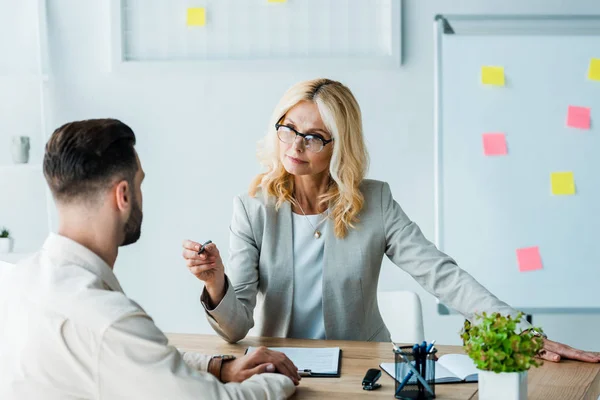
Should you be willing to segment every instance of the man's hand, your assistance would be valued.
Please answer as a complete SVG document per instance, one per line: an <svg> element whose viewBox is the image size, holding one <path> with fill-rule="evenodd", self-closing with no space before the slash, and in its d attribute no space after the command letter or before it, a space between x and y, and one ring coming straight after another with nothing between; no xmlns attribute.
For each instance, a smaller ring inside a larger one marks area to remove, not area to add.
<svg viewBox="0 0 600 400"><path fill-rule="evenodd" d="M270 350L265 347L260 347L251 353L235 360L224 362L221 371L221 380L224 382L241 382L256 374L268 372L277 372L289 377L295 385L298 385L301 378L298 374L296 366L292 362L286 355L280 352Z"/></svg>
<svg viewBox="0 0 600 400"><path fill-rule="evenodd" d="M600 352L588 352L576 349L561 343L555 342L544 338L544 348L539 352L538 357L548 361L558 362L563 358L586 362L596 363L600 362Z"/></svg>

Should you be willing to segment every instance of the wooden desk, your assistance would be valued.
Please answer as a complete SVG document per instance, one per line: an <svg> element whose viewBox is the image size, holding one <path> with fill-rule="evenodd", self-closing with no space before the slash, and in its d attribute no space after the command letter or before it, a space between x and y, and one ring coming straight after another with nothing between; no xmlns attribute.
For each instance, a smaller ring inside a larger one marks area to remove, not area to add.
<svg viewBox="0 0 600 400"><path fill-rule="evenodd" d="M171 344L188 351L194 351L206 354L233 354L242 356L248 346L287 347L340 347L342 351L341 378L303 378L293 398L302 399L394 399L394 380L383 371L379 382L383 385L380 389L373 391L363 391L361 383L367 368L377 368L380 362L393 362L393 354L391 344L385 343L342 341L329 341L249 337L236 344L228 344L216 335L167 334ZM528 400L569 399L582 399L597 400L600 393L600 364L590 364L568 361L564 361L559 364L547 362L541 367L530 369L528 376ZM469 384L451 384L435 385L436 399L477 399L477 383ZM463 353L462 348L455 346L437 346L438 354Z"/></svg>

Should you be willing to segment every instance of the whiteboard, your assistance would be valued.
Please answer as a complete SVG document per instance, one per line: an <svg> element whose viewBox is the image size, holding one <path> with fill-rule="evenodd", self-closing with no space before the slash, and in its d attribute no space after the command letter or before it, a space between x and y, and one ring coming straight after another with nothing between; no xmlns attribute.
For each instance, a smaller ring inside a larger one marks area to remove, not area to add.
<svg viewBox="0 0 600 400"><path fill-rule="evenodd" d="M501 300L526 312L585 312L600 308L600 297L597 293L600 276L600 247L597 240L600 234L600 83L586 78L591 58L600 58L600 17L527 17L438 16L436 20L435 66L436 90L435 144L436 198L436 244ZM570 196L552 196L550 174L563 171L573 171L577 193ZM591 130L582 130L566 127L567 110L570 105L591 107ZM543 269L525 272L519 271L516 249L539 246ZM505 133L508 152L506 156L484 156L482 133ZM481 83L481 66L504 66L506 83L504 87L491 87Z"/></svg>
<svg viewBox="0 0 600 400"><path fill-rule="evenodd" d="M248 66L255 65L260 61L288 63L293 66L301 60L304 66L319 62L357 63L363 65L390 67L399 65L401 61L401 0L287 0L280 2L260 0L113 0L111 14L113 58L115 64L152 64L157 65L191 63L201 66L216 62L249 62ZM188 8L203 8L204 21L202 26L188 26L186 22Z"/></svg>

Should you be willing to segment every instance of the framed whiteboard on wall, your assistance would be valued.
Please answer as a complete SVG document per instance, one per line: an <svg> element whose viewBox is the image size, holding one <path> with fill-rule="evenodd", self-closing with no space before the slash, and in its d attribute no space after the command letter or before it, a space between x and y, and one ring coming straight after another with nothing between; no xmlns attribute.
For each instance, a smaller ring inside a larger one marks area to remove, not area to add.
<svg viewBox="0 0 600 400"><path fill-rule="evenodd" d="M600 107L600 82L589 78L591 60L600 57L600 15L563 16L559 15L440 15L434 20L435 128L434 144L435 198L435 242L440 249L453 257L459 265L500 299L528 314L600 313L600 297L589 296L597 290L595 283L600 280L600 248L597 243L597 234L600 223L600 189L597 178L600 162L597 153L600 143L598 119ZM591 110L591 126L587 129L575 129L566 122L570 105L586 106ZM553 193L551 174L563 171L573 172L576 190L571 196ZM503 153L494 155L486 154L484 134L501 133L505 148ZM490 66L502 67L502 84L490 85L483 82L483 70ZM519 252L535 248L542 262L533 268L521 265ZM438 312L448 314L448 307L439 303Z"/></svg>
<svg viewBox="0 0 600 400"><path fill-rule="evenodd" d="M301 66L342 66L346 68L396 68L402 63L401 12L402 0L288 0L280 3L262 0L112 0L111 19L113 68L178 66L192 68L230 65L240 67L255 65L264 67ZM202 8L204 15L202 26L188 26L187 15L190 8Z"/></svg>

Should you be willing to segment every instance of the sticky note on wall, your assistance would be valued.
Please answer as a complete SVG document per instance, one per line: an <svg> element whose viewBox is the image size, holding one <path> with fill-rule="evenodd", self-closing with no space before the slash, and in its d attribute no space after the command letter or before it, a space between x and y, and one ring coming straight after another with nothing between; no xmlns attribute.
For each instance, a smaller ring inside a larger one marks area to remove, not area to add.
<svg viewBox="0 0 600 400"><path fill-rule="evenodd" d="M543 269L543 266L538 246L533 246L535 247L521 248L516 250L519 269L520 272L534 271Z"/></svg>
<svg viewBox="0 0 600 400"><path fill-rule="evenodd" d="M600 81L600 58L592 58L590 62L589 68L588 71L588 79L596 81Z"/></svg>
<svg viewBox="0 0 600 400"><path fill-rule="evenodd" d="M285 3L288 1L286 0L268 0L269 3Z"/></svg>
<svg viewBox="0 0 600 400"><path fill-rule="evenodd" d="M482 135L483 139L484 154L487 156L503 155L507 155L507 146L505 137L505 133L486 133Z"/></svg>
<svg viewBox="0 0 600 400"><path fill-rule="evenodd" d="M553 195L575 195L575 185L573 172L555 172L551 174L551 187Z"/></svg>
<svg viewBox="0 0 600 400"><path fill-rule="evenodd" d="M503 86L505 85L505 80L504 67L498 66L483 66L481 70L481 80L482 84L486 85Z"/></svg>
<svg viewBox="0 0 600 400"><path fill-rule="evenodd" d="M206 26L206 12L205 8L187 8L187 26Z"/></svg>
<svg viewBox="0 0 600 400"><path fill-rule="evenodd" d="M569 127L581 129L590 129L591 123L591 109L587 107L569 106L568 109L567 122L567 126Z"/></svg>

